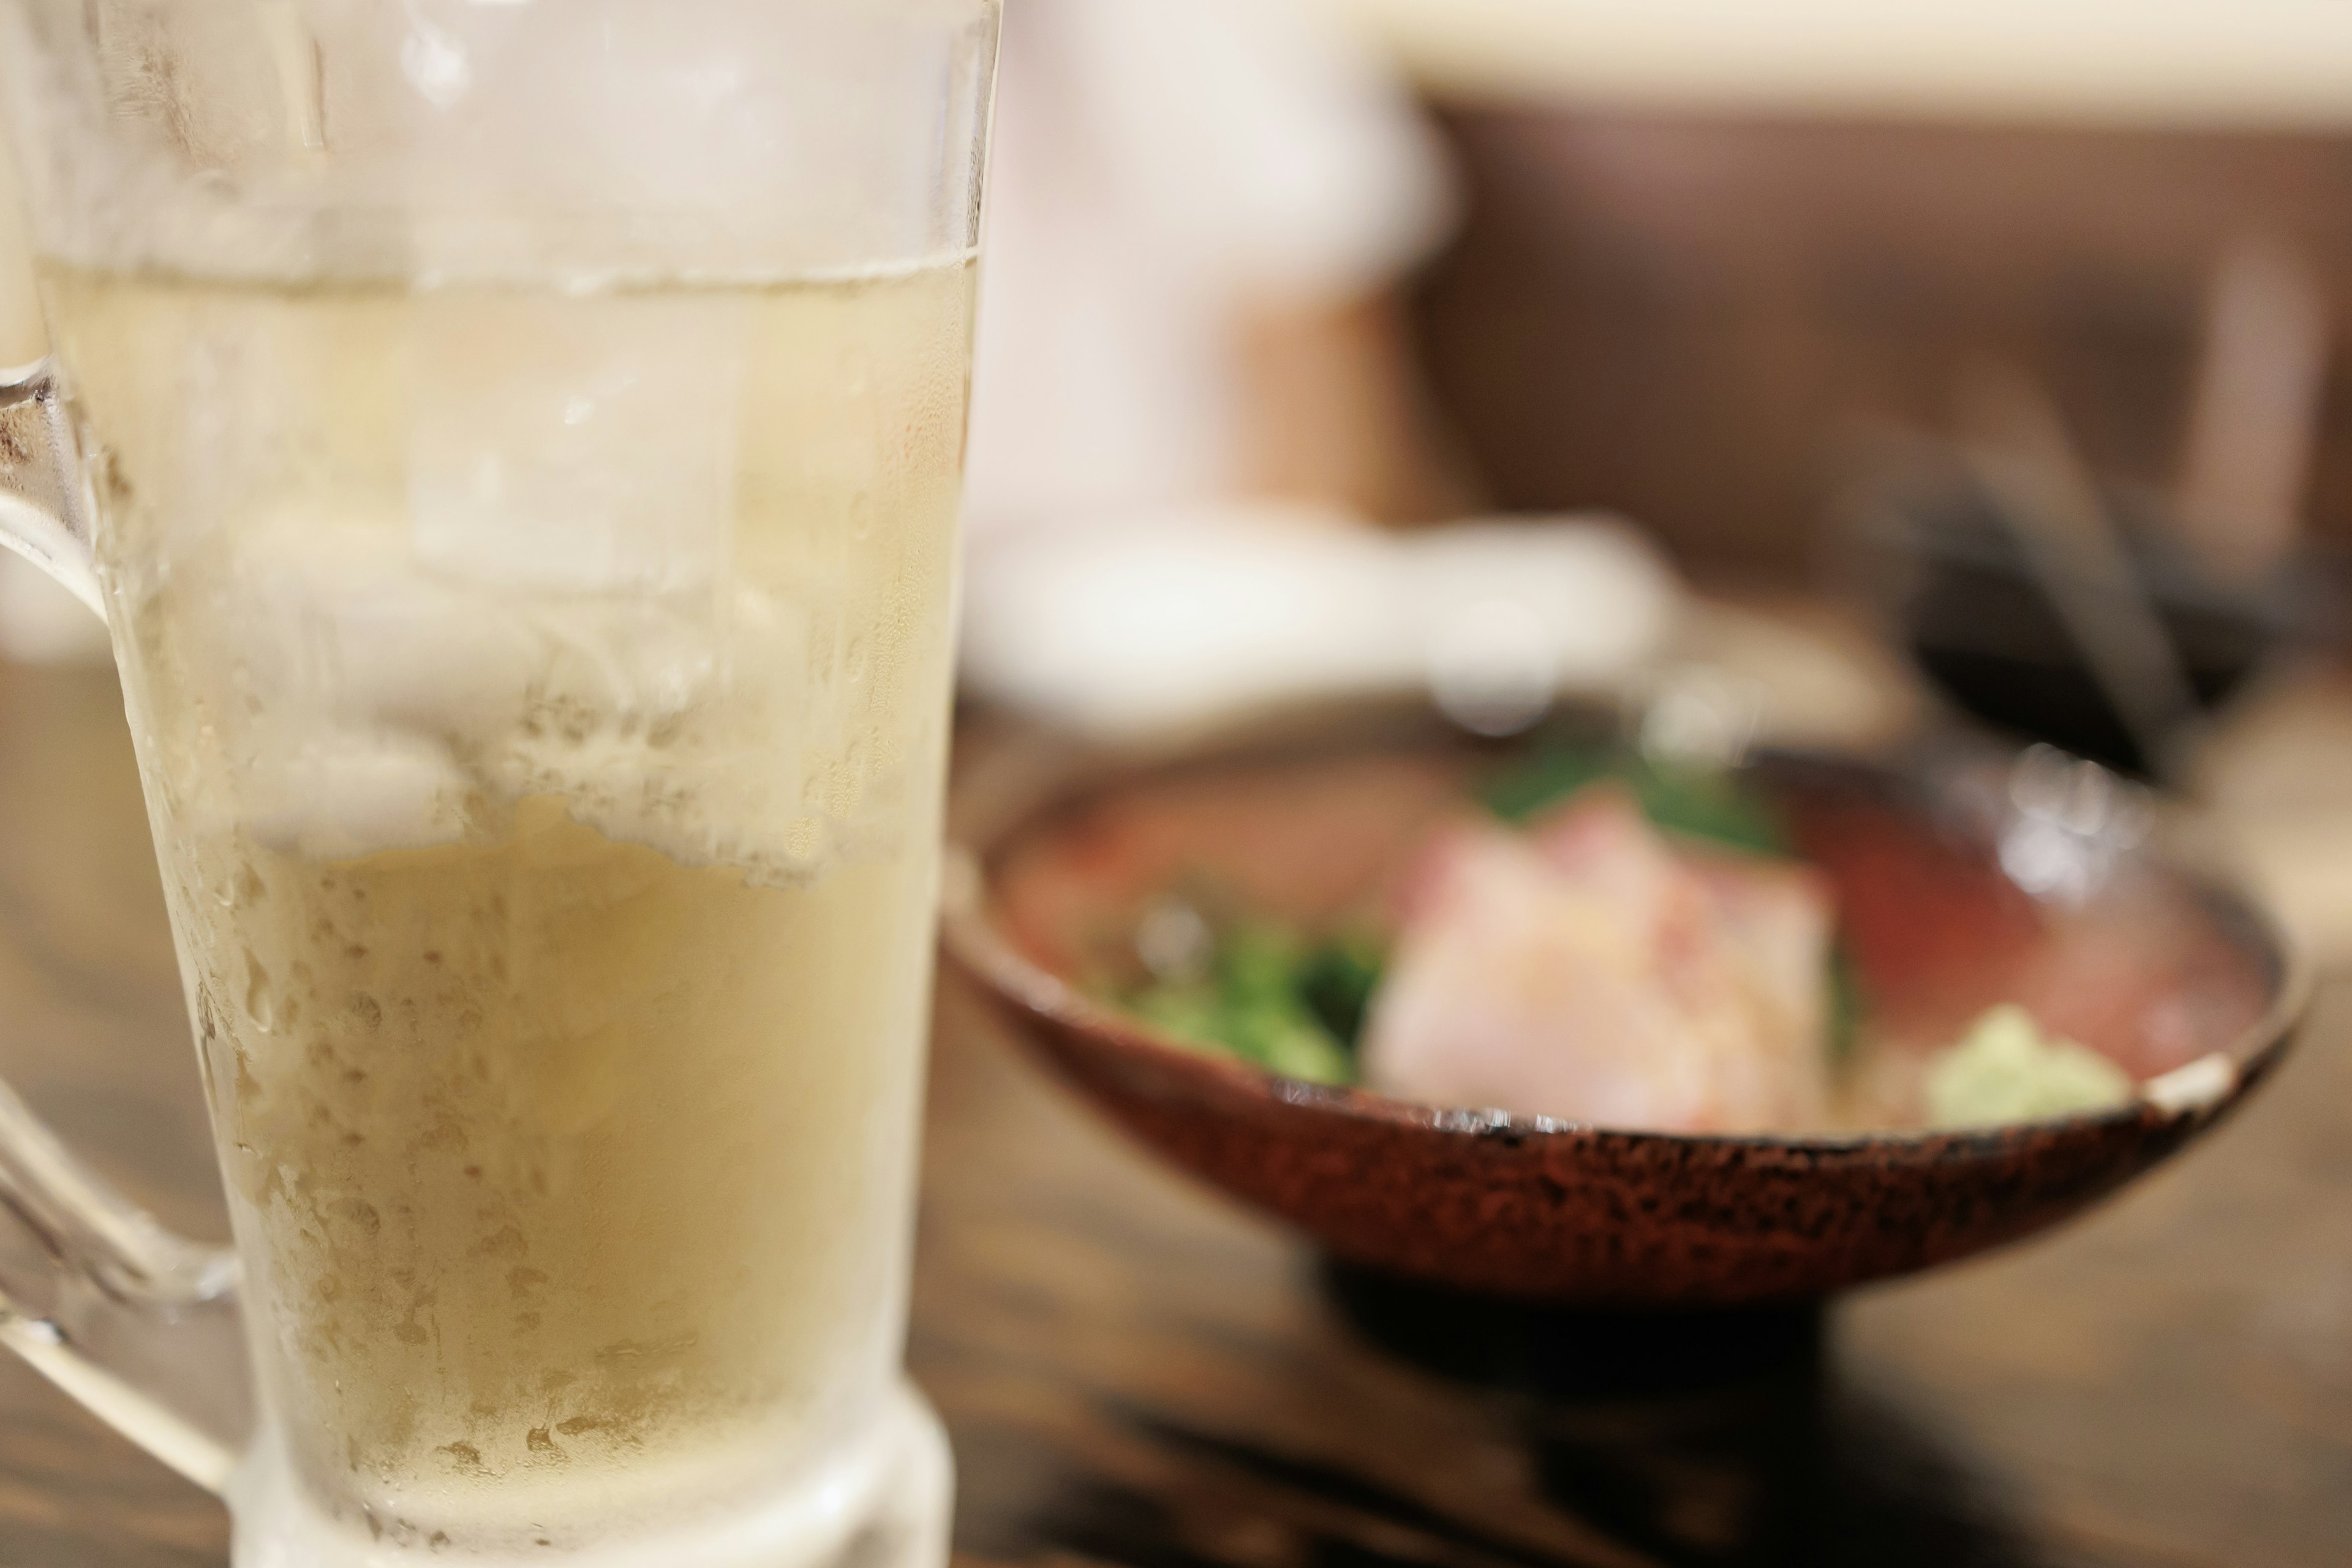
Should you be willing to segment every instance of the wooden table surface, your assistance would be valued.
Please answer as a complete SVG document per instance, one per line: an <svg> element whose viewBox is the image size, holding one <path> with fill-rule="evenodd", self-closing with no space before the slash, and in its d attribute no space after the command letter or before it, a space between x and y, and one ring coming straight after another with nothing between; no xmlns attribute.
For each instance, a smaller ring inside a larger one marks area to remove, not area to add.
<svg viewBox="0 0 2352 1568"><path fill-rule="evenodd" d="M2299 1055L2239 1122L2087 1222L2021 1251L1851 1300L1831 1313L1660 1324L1507 1313L1326 1276L1295 1242L1132 1152L988 1032L966 997L941 996L910 1365L945 1413L960 1457L959 1548L968 1563L1126 1563L1140 1568L1578 1568L1785 1563L1805 1567L2336 1568L2352 1559L2352 989L2328 994ZM0 1070L111 1173L183 1228L217 1236L216 1196L168 937L111 679L0 668ZM0 1357L0 1568L199 1568L224 1561L226 1521L216 1504L122 1443L23 1366Z"/></svg>

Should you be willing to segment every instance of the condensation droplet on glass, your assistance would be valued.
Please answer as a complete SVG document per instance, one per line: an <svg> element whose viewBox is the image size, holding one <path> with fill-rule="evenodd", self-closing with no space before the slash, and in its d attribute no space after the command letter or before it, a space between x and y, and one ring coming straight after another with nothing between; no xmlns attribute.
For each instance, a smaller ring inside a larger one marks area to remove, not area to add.
<svg viewBox="0 0 2352 1568"><path fill-rule="evenodd" d="M246 954L247 969L246 1011L257 1028L265 1035L272 1032L275 1020L274 999L268 973L257 956L248 951Z"/></svg>

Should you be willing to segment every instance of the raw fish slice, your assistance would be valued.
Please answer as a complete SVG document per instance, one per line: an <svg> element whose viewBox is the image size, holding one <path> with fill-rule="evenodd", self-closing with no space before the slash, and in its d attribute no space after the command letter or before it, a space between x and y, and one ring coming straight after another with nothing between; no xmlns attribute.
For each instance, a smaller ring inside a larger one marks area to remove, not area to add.
<svg viewBox="0 0 2352 1568"><path fill-rule="evenodd" d="M1787 1092L1783 1125L1820 1126L1829 1110L1829 964L1835 927L1834 899L1826 879L1804 865L1739 855L1692 852L1688 863L1708 893L1726 952L1740 969L1757 1014L1757 1040L1761 1058L1777 1064L1779 1080Z"/></svg>
<svg viewBox="0 0 2352 1568"><path fill-rule="evenodd" d="M1608 900L1560 876L1527 841L1495 829L1447 829L1430 847L1415 877L1415 913L1399 939L1367 1025L1362 1058L1368 1082L1387 1093L1441 1106L1487 1107L1620 1125L1696 1125L1711 1115L1706 1053L1692 1049L1676 1011L1649 972L1654 957L1649 931L1620 917Z"/></svg>
<svg viewBox="0 0 2352 1568"><path fill-rule="evenodd" d="M1826 973L1834 922L1832 896L1827 879L1801 864L1673 838L1649 823L1630 790L1604 783L1580 792L1533 825L1534 840L1546 858L1571 878L1616 898L1629 918L1654 921L1660 972L1695 1017L1731 1008L1748 1016L1747 1048L1730 1048L1717 1064L1724 1102L1760 1126L1819 1125L1828 1110ZM1740 994L1734 1000L1720 994L1727 983Z"/></svg>
<svg viewBox="0 0 2352 1568"><path fill-rule="evenodd" d="M1433 1103L1504 1109L1596 1123L1682 1131L1764 1131L1818 1120L1825 1097L1820 995L1829 920L1818 881L1770 864L1709 857L1704 864L1661 837L1621 788L1587 790L1526 837L1479 825L1451 827L1433 840L1409 881L1398 942L1366 1031L1366 1079L1383 1091ZM1811 1007L1798 968L1811 945Z"/></svg>

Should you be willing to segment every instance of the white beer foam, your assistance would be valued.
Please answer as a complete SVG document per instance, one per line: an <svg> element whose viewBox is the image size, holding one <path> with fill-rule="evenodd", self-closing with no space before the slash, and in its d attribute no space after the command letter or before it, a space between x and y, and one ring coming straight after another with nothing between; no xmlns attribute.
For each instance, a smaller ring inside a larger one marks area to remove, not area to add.
<svg viewBox="0 0 2352 1568"><path fill-rule="evenodd" d="M316 859L340 859L393 849L418 847L456 839L463 830L469 783L439 748L412 737L330 735L315 742L255 782L255 802L246 826L257 842Z"/></svg>

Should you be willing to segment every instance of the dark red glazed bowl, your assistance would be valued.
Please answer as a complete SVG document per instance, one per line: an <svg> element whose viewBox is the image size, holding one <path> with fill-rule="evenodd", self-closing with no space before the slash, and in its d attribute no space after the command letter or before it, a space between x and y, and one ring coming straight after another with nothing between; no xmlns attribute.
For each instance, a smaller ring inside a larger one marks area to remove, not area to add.
<svg viewBox="0 0 2352 1568"><path fill-rule="evenodd" d="M1465 780L1508 755L1424 717L1353 713L1145 762L1083 760L966 782L950 853L944 952L1021 1039L1127 1131L1212 1185L1299 1227L1341 1259L1473 1290L1593 1305L1723 1305L1812 1298L1965 1257L2065 1219L2168 1157L2225 1117L2273 1068L2300 1017L2305 980L2272 926L2128 795L2087 800L2027 776L2033 763L1980 752L1885 763L1780 754L1749 767L1836 886L1849 952L1888 1031L1947 1038L1986 1005L2029 996L2048 1023L2126 1060L2149 1079L2133 1104L2110 1113L1970 1132L1692 1137L1429 1107L1291 1081L1171 1042L1080 989L1092 951L1129 930L1139 902L1180 877L1212 878L1273 912L1309 920L1374 899L1429 822L1460 806Z"/></svg>

